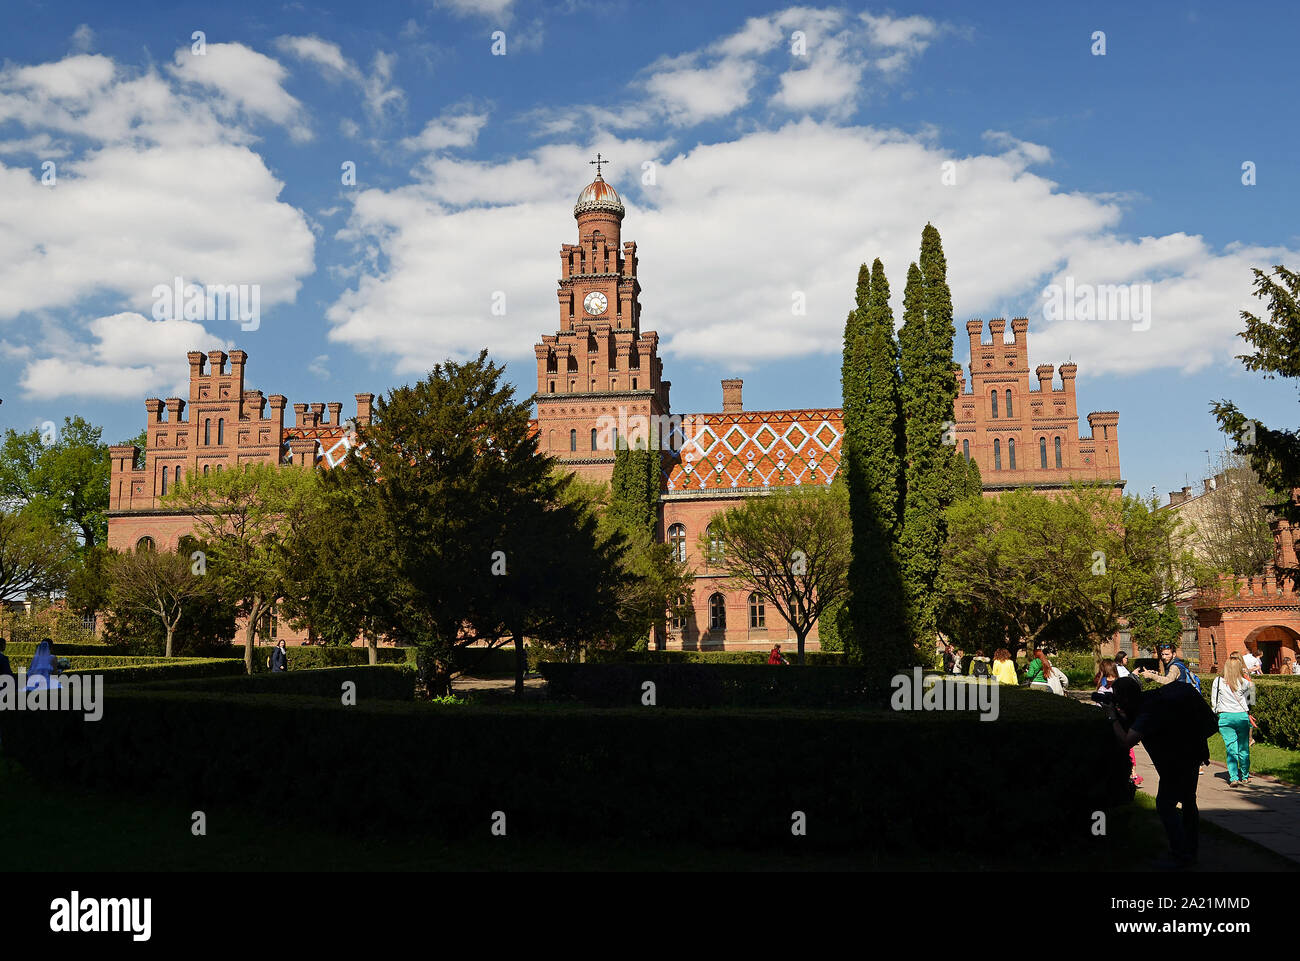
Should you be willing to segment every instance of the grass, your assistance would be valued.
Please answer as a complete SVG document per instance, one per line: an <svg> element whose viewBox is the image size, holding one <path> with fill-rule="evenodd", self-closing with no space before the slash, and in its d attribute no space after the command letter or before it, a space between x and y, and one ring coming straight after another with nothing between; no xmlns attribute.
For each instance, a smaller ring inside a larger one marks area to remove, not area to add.
<svg viewBox="0 0 1300 961"><path fill-rule="evenodd" d="M1257 743L1250 747L1250 774L1267 774L1294 785L1300 785L1300 751L1261 743ZM1210 757L1221 762L1226 762L1225 746L1221 735L1215 734L1209 741Z"/></svg>
<svg viewBox="0 0 1300 961"><path fill-rule="evenodd" d="M12 761L0 758L0 822L26 824L36 815L55 831L11 833L1 851L0 869L54 871L266 871L289 870L481 871L628 870L665 871L697 870L976 871L1034 870L1076 872L1140 871L1164 851L1163 833L1154 813L1153 800L1139 792L1135 804L1109 812L1106 835L1090 840L1068 855L1045 858L1011 854L998 849L1003 830L989 824L987 850L951 855L941 844L903 856L801 850L798 838L766 851L597 842L583 843L490 836L485 819L483 837L457 841L409 832L398 835L362 837L337 835L311 826L310 810L283 812L235 808L207 811L207 836L191 835L191 811L166 799L59 789L39 783ZM1201 870L1295 870L1295 866L1224 831L1205 824Z"/></svg>

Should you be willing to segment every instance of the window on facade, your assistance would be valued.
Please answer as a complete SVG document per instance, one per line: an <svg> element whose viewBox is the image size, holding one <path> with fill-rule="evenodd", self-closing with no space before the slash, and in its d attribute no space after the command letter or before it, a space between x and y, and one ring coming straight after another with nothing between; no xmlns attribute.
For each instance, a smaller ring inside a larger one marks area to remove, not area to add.
<svg viewBox="0 0 1300 961"><path fill-rule="evenodd" d="M576 452L577 448L577 433L576 429L571 429L570 434L570 451Z"/></svg>
<svg viewBox="0 0 1300 961"><path fill-rule="evenodd" d="M993 447L994 453L994 470L1001 470L1001 450L1000 439L995 439Z"/></svg>
<svg viewBox="0 0 1300 961"><path fill-rule="evenodd" d="M205 476L209 473L209 465L205 464L202 471Z"/></svg>
<svg viewBox="0 0 1300 961"><path fill-rule="evenodd" d="M1006 411L1006 416L1011 419L1014 416L1013 409L1012 393L1009 389L1005 391Z"/></svg>
<svg viewBox="0 0 1300 961"><path fill-rule="evenodd" d="M549 385L549 393L555 393L555 382L550 380Z"/></svg>
<svg viewBox="0 0 1300 961"><path fill-rule="evenodd" d="M680 562L685 562L686 558L686 534L684 526L680 524L673 524L668 531L668 541L671 546L671 552L674 559Z"/></svg>
<svg viewBox="0 0 1300 961"><path fill-rule="evenodd" d="M750 626L753 629L761 629L765 628L765 606L762 597L756 593L752 593L749 598Z"/></svg>
<svg viewBox="0 0 1300 961"><path fill-rule="evenodd" d="M725 599L721 593L716 593L711 596L709 602L710 622L710 630L725 630L726 626L726 620Z"/></svg>
<svg viewBox="0 0 1300 961"><path fill-rule="evenodd" d="M1043 469L1047 469L1047 454L1046 437L1040 437L1039 445L1040 459L1040 467Z"/></svg>
<svg viewBox="0 0 1300 961"><path fill-rule="evenodd" d="M999 417L998 408L998 393L995 389L991 395L991 417L995 419Z"/></svg>
<svg viewBox="0 0 1300 961"><path fill-rule="evenodd" d="M590 432L590 446L592 451L597 450L597 430L593 427Z"/></svg>
<svg viewBox="0 0 1300 961"><path fill-rule="evenodd" d="M218 418L217 435L217 443L219 446L224 444L224 418Z"/></svg>
<svg viewBox="0 0 1300 961"><path fill-rule="evenodd" d="M711 564L717 564L722 562L724 558L724 545L721 532L712 524L707 527L706 533L708 544L708 559Z"/></svg>
<svg viewBox="0 0 1300 961"><path fill-rule="evenodd" d="M211 429L211 419L205 419L204 426L204 445L210 445L211 441L210 437Z"/></svg>
<svg viewBox="0 0 1300 961"><path fill-rule="evenodd" d="M174 482L175 486L179 486L181 482L181 468L179 465L174 468Z"/></svg>
<svg viewBox="0 0 1300 961"><path fill-rule="evenodd" d="M1061 440L1059 436L1055 438L1055 465L1059 470L1062 466L1062 461Z"/></svg>
<svg viewBox="0 0 1300 961"><path fill-rule="evenodd" d="M1009 439L1008 444L1008 449L1009 469L1013 471L1016 470L1016 462L1015 443L1014 439Z"/></svg>
<svg viewBox="0 0 1300 961"><path fill-rule="evenodd" d="M615 451L619 450L619 436L617 427L611 427L611 449Z"/></svg>
<svg viewBox="0 0 1300 961"><path fill-rule="evenodd" d="M143 551L155 551L155 543L153 539L147 535L138 539L135 545L136 552Z"/></svg>
<svg viewBox="0 0 1300 961"><path fill-rule="evenodd" d="M638 380L637 378L633 377L631 386L633 391L637 390Z"/></svg>
<svg viewBox="0 0 1300 961"><path fill-rule="evenodd" d="M963 440L963 455L968 461L970 458L969 440Z"/></svg>
<svg viewBox="0 0 1300 961"><path fill-rule="evenodd" d="M162 470L161 481L161 494L166 496L168 488L169 469L164 466Z"/></svg>
<svg viewBox="0 0 1300 961"><path fill-rule="evenodd" d="M680 631L684 630L686 624L687 606L687 596L685 594L677 596L675 609L670 620L671 630Z"/></svg>

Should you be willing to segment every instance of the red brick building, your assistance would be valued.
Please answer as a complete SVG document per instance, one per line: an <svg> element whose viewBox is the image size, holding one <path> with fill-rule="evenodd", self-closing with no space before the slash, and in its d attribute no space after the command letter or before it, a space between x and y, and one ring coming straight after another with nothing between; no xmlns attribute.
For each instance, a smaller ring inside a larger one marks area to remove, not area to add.
<svg viewBox="0 0 1300 961"><path fill-rule="evenodd" d="M701 546L713 517L742 500L777 487L831 483L840 467L842 411L838 408L745 411L740 379L722 381L721 411L673 416L656 333L642 329L637 245L620 237L626 210L616 190L599 175L581 193L574 208L578 243L562 245L558 292L559 327L535 345L538 447L589 479L609 480L619 439L647 439L678 452L664 459L659 532L696 571L690 614L673 625L662 643L671 648L760 649L795 640L793 633L773 607L710 571ZM134 467L140 453L132 446L112 447L109 544L126 549L149 537L159 548L171 548L189 528L189 519L158 508L156 500L189 471L218 470L253 462L330 466L350 443L339 404L295 404L295 424L284 425L286 398L245 389L243 350L225 354L190 353L190 398L183 399L147 400L148 440L142 467ZM1037 367L1037 386L1029 384L1026 319L1012 320L1013 342L1003 344L1004 320L991 321L992 343L982 343L982 321L967 323L971 346L970 390L960 371L953 437L960 451L979 462L987 495L1018 485L1057 489L1079 478L1111 482L1121 490L1116 412L1088 414L1092 435L1080 438L1074 388L1076 365L1061 365L1062 386L1053 387L1051 366ZM358 423L369 423L373 394L356 394ZM818 648L815 631L808 646Z"/></svg>

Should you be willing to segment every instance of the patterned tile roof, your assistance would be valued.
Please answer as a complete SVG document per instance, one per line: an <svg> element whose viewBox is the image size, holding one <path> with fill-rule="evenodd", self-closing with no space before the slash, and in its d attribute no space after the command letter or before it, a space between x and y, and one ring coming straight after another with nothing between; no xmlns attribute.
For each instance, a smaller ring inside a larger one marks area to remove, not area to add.
<svg viewBox="0 0 1300 961"><path fill-rule="evenodd" d="M752 411L686 415L682 421L680 454L674 456L664 475L665 493L758 489L780 486L797 486L810 483L829 484L839 469L843 426L841 409L805 409L780 411Z"/></svg>
<svg viewBox="0 0 1300 961"><path fill-rule="evenodd" d="M322 458L329 467L335 466L344 459L355 439L354 435L350 435L344 425L332 424L314 428L294 426L282 429L282 448L287 452L290 441L298 439L313 439L317 441Z"/></svg>

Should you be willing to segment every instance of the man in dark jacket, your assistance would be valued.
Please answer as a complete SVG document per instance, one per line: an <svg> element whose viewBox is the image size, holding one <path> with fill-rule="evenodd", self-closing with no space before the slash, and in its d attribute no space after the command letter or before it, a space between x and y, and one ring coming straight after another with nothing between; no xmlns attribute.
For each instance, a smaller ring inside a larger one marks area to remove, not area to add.
<svg viewBox="0 0 1300 961"><path fill-rule="evenodd" d="M1198 850L1199 814L1196 801L1199 767L1208 761L1208 739L1215 730L1215 718L1199 692L1189 684L1169 684L1145 694L1136 678L1128 677L1112 681L1113 703L1108 709L1117 738L1126 750L1142 742L1160 777L1156 805L1168 838L1171 852L1167 867L1184 867L1196 862Z"/></svg>
<svg viewBox="0 0 1300 961"><path fill-rule="evenodd" d="M10 661L5 654L6 644L6 639L0 636L0 677L6 676L13 677L14 675Z"/></svg>

